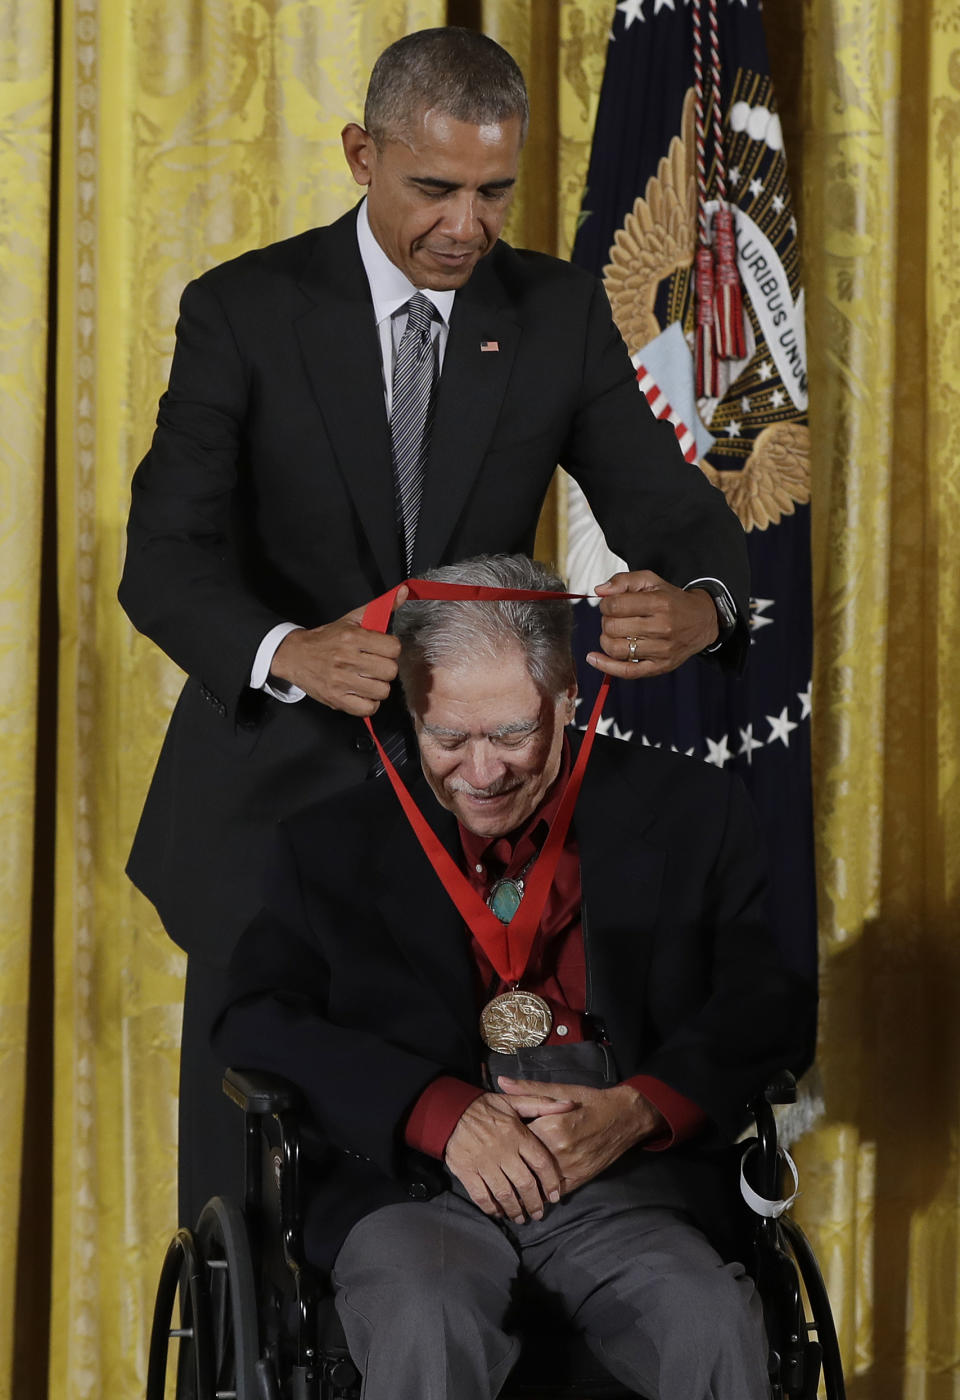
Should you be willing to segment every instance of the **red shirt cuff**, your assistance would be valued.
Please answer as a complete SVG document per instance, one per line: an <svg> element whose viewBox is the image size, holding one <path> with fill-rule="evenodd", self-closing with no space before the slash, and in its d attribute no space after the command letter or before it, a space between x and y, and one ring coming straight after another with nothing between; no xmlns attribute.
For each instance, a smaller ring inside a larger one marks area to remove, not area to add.
<svg viewBox="0 0 960 1400"><path fill-rule="evenodd" d="M645 1150L661 1151L692 1138L700 1129L706 1120L706 1116L697 1104L653 1076L639 1074L624 1081L647 1099L659 1112L665 1121L663 1128L653 1136L643 1141L642 1146Z"/></svg>
<svg viewBox="0 0 960 1400"><path fill-rule="evenodd" d="M405 1141L408 1146L442 1161L448 1140L466 1108L483 1093L482 1089L451 1076L440 1076L427 1086L416 1102L405 1127Z"/></svg>

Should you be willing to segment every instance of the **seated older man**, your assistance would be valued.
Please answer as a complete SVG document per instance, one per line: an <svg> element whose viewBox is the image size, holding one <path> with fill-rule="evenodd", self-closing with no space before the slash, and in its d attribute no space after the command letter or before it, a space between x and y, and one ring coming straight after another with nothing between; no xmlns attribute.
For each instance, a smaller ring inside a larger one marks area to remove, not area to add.
<svg viewBox="0 0 960 1400"><path fill-rule="evenodd" d="M508 1320L516 1280L526 1277L554 1298L616 1378L658 1400L769 1400L760 1302L742 1265L721 1256L707 1237L722 1146L742 1129L746 1102L777 1068L802 1066L810 1039L813 998L783 970L764 917L764 871L754 813L737 777L683 756L598 737L550 885L531 926L536 874L583 736L569 729L576 703L569 603L407 601L396 614L404 692L415 723L423 773L410 788L428 824L497 919L464 921L384 777L318 805L282 824L266 907L243 937L231 965L231 997L214 1036L222 1060L281 1073L303 1089L325 1162L311 1185L305 1244L317 1263L331 1268L340 1316L369 1400L478 1399L497 1395L519 1351ZM430 579L505 588L560 589L559 580L520 556L477 560L431 572Z"/></svg>

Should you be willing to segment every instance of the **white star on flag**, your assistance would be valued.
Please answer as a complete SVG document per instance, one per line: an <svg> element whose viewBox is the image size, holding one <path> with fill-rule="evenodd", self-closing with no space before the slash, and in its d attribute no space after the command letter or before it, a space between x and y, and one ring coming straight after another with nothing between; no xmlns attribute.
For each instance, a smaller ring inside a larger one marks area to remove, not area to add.
<svg viewBox="0 0 960 1400"><path fill-rule="evenodd" d="M811 714L812 708L812 680L808 685L804 692L797 693L802 705L801 720L805 719Z"/></svg>
<svg viewBox="0 0 960 1400"><path fill-rule="evenodd" d="M645 18L642 11L643 0L623 0L617 4L616 9L624 14L625 24L626 29L630 28L635 19L643 23Z"/></svg>
<svg viewBox="0 0 960 1400"><path fill-rule="evenodd" d="M726 429L728 436L732 438L740 435L741 425L739 421L735 420L731 420Z"/></svg>
<svg viewBox="0 0 960 1400"><path fill-rule="evenodd" d="M763 185L759 178L755 178L750 183L749 189L751 194L756 198L763 192Z"/></svg>
<svg viewBox="0 0 960 1400"><path fill-rule="evenodd" d="M663 8L668 8L672 11L675 12L674 0L655 0L654 18Z"/></svg>
<svg viewBox="0 0 960 1400"><path fill-rule="evenodd" d="M789 734L798 727L797 723L790 721L788 717L787 707L784 706L779 717L767 715L766 718L771 727L771 732L766 742L771 745L777 739L782 741L785 747L789 749Z"/></svg>
<svg viewBox="0 0 960 1400"><path fill-rule="evenodd" d="M778 387L771 392L771 405L775 408L781 407L785 401L785 395L781 389Z"/></svg>
<svg viewBox="0 0 960 1400"><path fill-rule="evenodd" d="M753 726L751 722L744 728L740 728L739 732L741 740L741 746L738 751L738 755L746 755L749 764L752 766L752 754L753 750L764 747L763 741L757 740L753 738Z"/></svg>
<svg viewBox="0 0 960 1400"><path fill-rule="evenodd" d="M765 381L771 378L773 373L773 365L768 361L764 361L759 367L759 374L761 379Z"/></svg>
<svg viewBox="0 0 960 1400"><path fill-rule="evenodd" d="M725 733L719 741L714 741L708 738L706 740L709 752L705 760L709 764L723 768L726 761L732 760L733 756L728 746L728 737Z"/></svg>
<svg viewBox="0 0 960 1400"><path fill-rule="evenodd" d="M746 396L741 396L741 409L745 414L749 414L750 410L750 399Z"/></svg>
<svg viewBox="0 0 960 1400"><path fill-rule="evenodd" d="M770 617L762 616L766 609L773 606L774 599L751 598L750 603L751 609L750 624L751 630L756 630L773 623L774 619Z"/></svg>
<svg viewBox="0 0 960 1400"><path fill-rule="evenodd" d="M613 715L600 716L597 725L596 733L606 735L615 721Z"/></svg>
<svg viewBox="0 0 960 1400"><path fill-rule="evenodd" d="M622 731L619 726L615 721L613 728L614 737L624 741L628 741L632 738L633 730Z"/></svg>
<svg viewBox="0 0 960 1400"><path fill-rule="evenodd" d="M735 187L739 185L741 178L741 172L738 166L732 166L727 174L731 185Z"/></svg>
<svg viewBox="0 0 960 1400"><path fill-rule="evenodd" d="M772 197L771 203L774 213L778 215L783 212L785 205L785 199L780 195L778 194Z"/></svg>

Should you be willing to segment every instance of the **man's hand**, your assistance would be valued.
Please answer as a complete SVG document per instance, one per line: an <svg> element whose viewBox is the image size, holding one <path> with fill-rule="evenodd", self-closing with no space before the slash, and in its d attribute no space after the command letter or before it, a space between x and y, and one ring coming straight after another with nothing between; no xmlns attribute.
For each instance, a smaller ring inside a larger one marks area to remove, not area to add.
<svg viewBox="0 0 960 1400"><path fill-rule="evenodd" d="M515 1080L500 1075L499 1084L507 1099L525 1111L533 1094L550 1099L555 1095L565 1104L573 1100L571 1110L532 1118L526 1126L548 1150L560 1169L563 1195L593 1179L631 1147L661 1129L665 1123L658 1110L638 1091L626 1084L599 1089L566 1084L548 1084Z"/></svg>
<svg viewBox="0 0 960 1400"><path fill-rule="evenodd" d="M521 1119L527 1115L542 1123L566 1114L574 1105L558 1095L545 1096L540 1093L541 1085L533 1085L529 1092L512 1097L487 1092L474 1100L462 1115L448 1141L444 1159L446 1167L460 1180L474 1203L489 1216L507 1216L519 1225L527 1217L541 1219L545 1201L559 1201L561 1186L560 1170L551 1152Z"/></svg>
<svg viewBox="0 0 960 1400"><path fill-rule="evenodd" d="M397 675L400 644L395 637L362 628L361 623L365 608L359 607L338 620L313 629L299 629L291 632L282 640L273 657L269 674L298 686L314 699L327 706L358 716L372 716L389 694L391 684ZM400 588L394 607L406 600L408 589Z"/></svg>
<svg viewBox="0 0 960 1400"><path fill-rule="evenodd" d="M589 653L586 661L597 669L623 679L634 679L664 674L678 667L691 656L712 645L719 636L719 624L713 597L703 589L682 590L667 582L650 570L614 574L608 582L596 586L595 591L601 598L600 609L603 619L601 639L602 652Z"/></svg>

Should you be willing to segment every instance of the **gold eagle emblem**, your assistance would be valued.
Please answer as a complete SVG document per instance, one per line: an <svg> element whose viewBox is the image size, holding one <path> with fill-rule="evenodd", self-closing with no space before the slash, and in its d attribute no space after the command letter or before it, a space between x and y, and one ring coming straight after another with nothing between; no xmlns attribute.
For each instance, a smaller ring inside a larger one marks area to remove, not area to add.
<svg viewBox="0 0 960 1400"><path fill-rule="evenodd" d="M805 423L783 422L765 427L755 440L749 457L741 470L717 470L706 460L700 460L699 466L712 484L722 490L728 503L747 532L753 529L765 530L770 524L778 524L784 515L793 515L796 504L807 504L810 498L809 431Z"/></svg>
<svg viewBox="0 0 960 1400"><path fill-rule="evenodd" d="M691 268L696 250L697 222L697 200L694 167L694 93L691 87L685 96L680 136L673 136L666 156L659 160L656 174L647 181L644 198L638 196L610 250L611 262L604 267L603 279L617 325L632 356L661 332L654 309L660 281Z"/></svg>
<svg viewBox="0 0 960 1400"><path fill-rule="evenodd" d="M698 220L695 169L695 101L692 87L684 97L680 134L672 137L668 150L615 236L604 272L604 283L618 328L632 356L660 334L662 328L655 312L661 284L668 280L667 323L680 319L688 338L693 314L691 272L696 250ZM752 441L741 439L750 450L741 469L718 469L705 459L698 462L702 471L723 493L746 532L774 525L810 499L809 432L805 424L796 421L788 407L764 427ZM736 417L741 394L734 382L714 409L712 423ZM760 339L750 362L766 359L766 347Z"/></svg>

